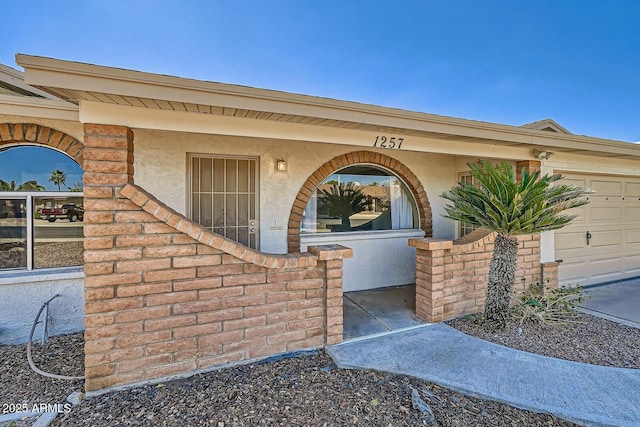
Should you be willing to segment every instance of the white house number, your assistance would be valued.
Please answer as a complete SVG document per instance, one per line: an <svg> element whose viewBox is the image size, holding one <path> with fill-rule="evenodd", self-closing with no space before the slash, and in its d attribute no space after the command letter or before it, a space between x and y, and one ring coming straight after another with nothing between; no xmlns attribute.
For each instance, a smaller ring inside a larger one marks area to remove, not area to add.
<svg viewBox="0 0 640 427"><path fill-rule="evenodd" d="M391 149L401 149L404 138L396 137L389 137L382 135L378 135L375 139L373 146L374 147L386 148Z"/></svg>

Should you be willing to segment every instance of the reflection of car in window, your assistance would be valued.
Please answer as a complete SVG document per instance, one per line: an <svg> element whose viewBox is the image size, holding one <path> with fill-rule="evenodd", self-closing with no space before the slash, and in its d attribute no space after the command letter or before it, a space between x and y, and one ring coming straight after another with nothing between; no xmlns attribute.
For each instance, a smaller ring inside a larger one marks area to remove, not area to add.
<svg viewBox="0 0 640 427"><path fill-rule="evenodd" d="M81 205L77 205L73 203L64 204L60 207L46 208L42 208L40 214L41 219L46 220L50 222L54 222L58 219L68 219L70 222L83 221L84 210Z"/></svg>

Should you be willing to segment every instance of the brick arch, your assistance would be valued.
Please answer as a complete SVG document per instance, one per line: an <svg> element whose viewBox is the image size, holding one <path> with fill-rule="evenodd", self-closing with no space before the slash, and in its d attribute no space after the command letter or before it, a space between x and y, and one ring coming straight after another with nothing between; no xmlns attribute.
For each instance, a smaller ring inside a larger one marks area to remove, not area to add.
<svg viewBox="0 0 640 427"><path fill-rule="evenodd" d="M83 158L84 144L75 138L67 134L48 127L30 123L2 123L0 126L0 147L10 144L21 144L36 145L54 149L66 154L76 161L83 169Z"/></svg>
<svg viewBox="0 0 640 427"><path fill-rule="evenodd" d="M423 186L413 172L398 160L381 153L370 151L356 151L335 157L318 168L306 181L299 191L293 204L288 223L288 252L296 252L300 251L300 226L303 212L311 195L324 180L335 172L348 166L365 163L384 167L392 172L402 179L411 192L416 202L420 220L420 227L429 238L432 234L432 214L429 201Z"/></svg>

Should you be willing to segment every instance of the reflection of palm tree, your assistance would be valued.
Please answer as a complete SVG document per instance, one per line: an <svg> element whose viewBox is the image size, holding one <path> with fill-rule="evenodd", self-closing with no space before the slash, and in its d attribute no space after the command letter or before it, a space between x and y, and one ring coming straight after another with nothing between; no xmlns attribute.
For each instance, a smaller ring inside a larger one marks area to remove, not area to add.
<svg viewBox="0 0 640 427"><path fill-rule="evenodd" d="M83 185L82 181L78 181L70 187L69 188L70 191L75 192L82 192L83 190Z"/></svg>
<svg viewBox="0 0 640 427"><path fill-rule="evenodd" d="M66 184L66 173L60 170L56 169L56 170L52 171L48 180L56 185L57 185L58 191L60 191L60 186Z"/></svg>
<svg viewBox="0 0 640 427"><path fill-rule="evenodd" d="M12 181L8 182L0 179L0 191L44 191L46 188L40 185L34 180L27 181L19 185L18 185L16 181Z"/></svg>
<svg viewBox="0 0 640 427"><path fill-rule="evenodd" d="M368 205L366 195L359 189L354 188L354 184L350 182L346 184L331 184L331 191L321 189L322 197L322 205L326 211L331 216L337 216L341 218L342 225L344 229L350 229L350 221L349 217L354 214L361 212L367 209Z"/></svg>

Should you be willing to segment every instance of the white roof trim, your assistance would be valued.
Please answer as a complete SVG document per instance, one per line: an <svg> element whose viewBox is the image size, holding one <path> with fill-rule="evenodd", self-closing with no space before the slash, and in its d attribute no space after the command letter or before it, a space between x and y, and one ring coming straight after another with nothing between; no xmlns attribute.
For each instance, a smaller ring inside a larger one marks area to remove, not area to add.
<svg viewBox="0 0 640 427"><path fill-rule="evenodd" d="M67 102L49 99L33 97L6 95L0 95L0 114L51 119L57 119L75 121L79 121L79 113L78 106Z"/></svg>
<svg viewBox="0 0 640 427"><path fill-rule="evenodd" d="M521 127L539 130L547 130L549 127L553 131L558 133L571 135L572 133L565 128L560 125L551 118L541 120L523 125Z"/></svg>
<svg viewBox="0 0 640 427"><path fill-rule="evenodd" d="M61 99L52 95L51 94L31 86L25 83L24 78L24 73L18 70L12 68L3 64L0 64L0 81L4 82L24 90L48 99L62 101Z"/></svg>
<svg viewBox="0 0 640 427"><path fill-rule="evenodd" d="M85 98L89 92L104 94L106 99L111 99L113 105L118 104L107 95L129 96L177 102L279 113L363 124L372 127L392 127L401 129L431 132L454 137L481 139L488 141L525 144L534 147L538 146L563 147L569 150L607 153L640 157L640 146L631 143L606 139L544 131L518 126L513 126L441 116L339 100L219 83L202 81L41 57L18 54L16 58L17 63L25 68L25 78L28 83L76 102Z"/></svg>

